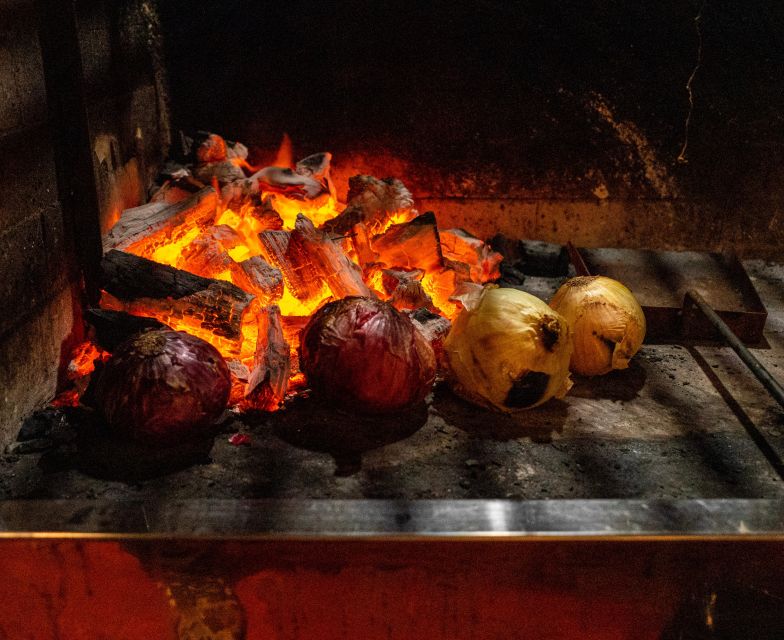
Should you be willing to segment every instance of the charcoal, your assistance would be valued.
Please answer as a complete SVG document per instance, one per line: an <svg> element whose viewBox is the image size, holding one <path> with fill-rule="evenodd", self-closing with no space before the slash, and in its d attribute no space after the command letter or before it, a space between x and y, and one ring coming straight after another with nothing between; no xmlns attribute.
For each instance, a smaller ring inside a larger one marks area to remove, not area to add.
<svg viewBox="0 0 784 640"><path fill-rule="evenodd" d="M94 308L89 308L85 314L85 318L93 326L95 342L104 350L112 352L122 343L137 333L147 330L169 328L167 325L153 318L133 315L120 311L116 311Z"/></svg>

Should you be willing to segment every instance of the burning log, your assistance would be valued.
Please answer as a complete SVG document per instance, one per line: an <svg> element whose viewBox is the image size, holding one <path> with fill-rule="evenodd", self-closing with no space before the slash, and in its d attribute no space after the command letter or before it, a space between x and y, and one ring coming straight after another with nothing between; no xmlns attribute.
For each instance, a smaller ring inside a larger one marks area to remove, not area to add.
<svg viewBox="0 0 784 640"><path fill-rule="evenodd" d="M370 235L364 223L358 223L353 228L353 232L351 235L351 241L357 261L363 269L377 261L378 257L372 247Z"/></svg>
<svg viewBox="0 0 784 640"><path fill-rule="evenodd" d="M392 223L399 223L409 221L417 215L412 195L400 180L389 178L382 180L366 175L357 175L349 179L348 205L341 214L325 223L322 227L327 231L339 234L348 234L358 223L364 223L371 235L381 234Z"/></svg>
<svg viewBox="0 0 784 640"><path fill-rule="evenodd" d="M112 353L119 345L134 335L143 331L154 329L166 329L170 327L153 318L133 315L123 312L90 307L85 314L85 318L93 328L93 337L96 344L101 348Z"/></svg>
<svg viewBox="0 0 784 640"><path fill-rule="evenodd" d="M228 282L205 278L131 254L113 250L105 255L102 261L102 307L135 315L150 316L178 330L185 330L207 340L228 356L239 356L243 337L241 328L246 315L258 309L258 303L253 295Z"/></svg>
<svg viewBox="0 0 784 640"><path fill-rule="evenodd" d="M435 354L439 372L446 371L446 364L443 353L443 343L449 333L451 326L451 321L442 316L425 309L418 309L407 314L414 325L431 345Z"/></svg>
<svg viewBox="0 0 784 640"><path fill-rule="evenodd" d="M193 172L195 177L205 182L210 182L215 179L222 184L227 184L239 180L245 180L246 176L240 165L232 160L224 160L219 162L211 162L194 167Z"/></svg>
<svg viewBox="0 0 784 640"><path fill-rule="evenodd" d="M421 281L424 275L424 271L419 269L409 271L405 271L390 269L383 269L381 281L385 292L390 296L400 285L410 281Z"/></svg>
<svg viewBox="0 0 784 640"><path fill-rule="evenodd" d="M348 296L372 296L357 266L350 260L340 246L324 233L316 228L308 218L299 213L293 232L277 231L266 231L259 234L267 259L282 271L284 279L292 294L300 300L308 300L320 295L325 282L334 296L340 298Z"/></svg>
<svg viewBox="0 0 784 640"><path fill-rule="evenodd" d="M503 255L494 251L484 242L462 229L446 229L439 232L443 256L447 259L468 265L470 278L473 282L484 283L496 280L501 276L499 266L503 260Z"/></svg>
<svg viewBox="0 0 784 640"><path fill-rule="evenodd" d="M258 316L258 333L253 369L250 373L245 395L255 408L266 411L273 411L279 408L285 398L290 375L290 348L284 337L279 307L273 305L264 308Z"/></svg>
<svg viewBox="0 0 784 640"><path fill-rule="evenodd" d="M150 202L161 202L169 205L181 202L205 187L205 184L189 175L180 177L174 178L165 181L155 193L150 197Z"/></svg>
<svg viewBox="0 0 784 640"><path fill-rule="evenodd" d="M254 256L239 263L234 263L231 270L232 282L244 290L253 294L258 298L261 304L272 304L281 298L283 294L283 277L280 270L270 265L259 256Z"/></svg>
<svg viewBox="0 0 784 640"><path fill-rule="evenodd" d="M209 226L215 215L218 203L217 192L211 187L204 187L186 199L176 203L155 202L125 210L118 221L106 236L104 243L104 251L113 249L130 250L136 253L140 253L173 241L181 234L193 225L204 227Z"/></svg>
<svg viewBox="0 0 784 640"><path fill-rule="evenodd" d="M268 230L259 234L259 238L264 249L264 254L267 261L279 268L282 273L285 285L294 297L300 300L307 300L319 295L322 289L321 281L310 277L311 270L308 256L302 257L293 252L289 255L289 247L291 236L291 232L280 230Z"/></svg>
<svg viewBox="0 0 784 640"><path fill-rule="evenodd" d="M441 270L444 265L439 234L434 213L428 212L407 223L394 225L382 235L374 237L372 241L373 250L378 254L378 260L388 267L398 267L406 270L421 269L427 272Z"/></svg>
<svg viewBox="0 0 784 640"><path fill-rule="evenodd" d="M313 269L313 275L324 280L334 295L339 298L350 296L371 296L370 291L364 281L361 273L356 264L348 258L340 246L325 233L315 228L312 222L301 213L297 218L294 230L291 235L288 250L289 254L294 255L298 253L302 258L302 262L307 262L306 256L309 256L309 261Z"/></svg>
<svg viewBox="0 0 784 640"><path fill-rule="evenodd" d="M393 306L399 310L409 310L423 308L433 311L436 310L431 297L426 293L421 282L416 280L408 280L400 283L393 292L389 301Z"/></svg>
<svg viewBox="0 0 784 640"><path fill-rule="evenodd" d="M280 299L283 293L283 281L281 272L267 263L260 257L251 257L238 262L231 257L229 250L244 246L242 237L227 225L219 225L210 228L196 238L183 249L177 263L178 268L204 277L230 281L244 290L255 295L261 304L270 304Z"/></svg>
<svg viewBox="0 0 784 640"><path fill-rule="evenodd" d="M312 200L324 193L325 189L320 181L307 175L300 174L289 168L273 167L267 167L254 174L251 178L257 180L261 189L268 192L279 193L291 198Z"/></svg>
<svg viewBox="0 0 784 640"><path fill-rule="evenodd" d="M226 141L220 135L212 133L207 133L205 138L197 143L194 154L197 162L203 164L221 162L227 159L227 148Z"/></svg>

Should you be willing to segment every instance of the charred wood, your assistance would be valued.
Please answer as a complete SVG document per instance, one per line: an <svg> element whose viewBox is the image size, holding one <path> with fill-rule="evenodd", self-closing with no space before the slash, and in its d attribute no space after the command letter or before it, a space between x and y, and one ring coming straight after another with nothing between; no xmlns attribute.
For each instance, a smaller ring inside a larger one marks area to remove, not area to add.
<svg viewBox="0 0 784 640"><path fill-rule="evenodd" d="M265 307L258 316L258 333L253 369L250 373L245 395L254 408L266 411L273 411L279 408L285 398L290 374L290 348L284 337L280 311L276 305Z"/></svg>
<svg viewBox="0 0 784 640"><path fill-rule="evenodd" d="M102 307L155 318L175 329L194 329L214 337L216 346L225 346L229 354L239 354L242 341L242 323L245 315L259 306L254 296L228 282L202 277L128 253L112 250L105 255L101 263L102 275L102 287L106 295L102 297Z"/></svg>
<svg viewBox="0 0 784 640"><path fill-rule="evenodd" d="M194 176L198 179L205 182L210 182L215 179L221 184L226 184L234 182L238 180L244 180L246 176L241 166L232 160L224 160L219 162L213 162L197 165L193 170Z"/></svg>
<svg viewBox="0 0 784 640"><path fill-rule="evenodd" d="M421 269L427 272L439 270L444 266L439 234L434 213L428 212L407 223L393 225L384 234L374 237L372 241L373 250L378 254L378 260L388 267L398 267L406 270Z"/></svg>
<svg viewBox="0 0 784 640"><path fill-rule="evenodd" d="M392 221L402 221L411 219L417 215L412 195L400 180L389 178L380 180L372 176L358 175L349 179L348 203L345 210L339 215L322 226L331 233L348 234L356 224L365 223L370 236L382 233Z"/></svg>
<svg viewBox="0 0 784 640"><path fill-rule="evenodd" d="M451 322L442 316L425 309L418 309L407 313L414 325L422 334L431 345L434 351L438 365L439 372L444 372L446 369L446 364L444 356L443 344L451 328Z"/></svg>
<svg viewBox="0 0 784 640"><path fill-rule="evenodd" d="M446 229L439 232L444 258L463 263L469 266L469 277L473 282L484 283L498 279L500 275L499 267L503 259L503 255L492 250L489 245L462 229Z"/></svg>
<svg viewBox="0 0 784 640"><path fill-rule="evenodd" d="M104 250L117 249L131 249L140 254L144 249L161 245L175 239L185 222L207 227L214 218L218 203L217 192L211 187L204 187L186 199L176 203L154 202L124 211L119 220L109 232L104 240Z"/></svg>
<svg viewBox="0 0 784 640"><path fill-rule="evenodd" d="M85 318L93 328L92 336L97 345L108 352L112 352L121 344L138 333L153 329L171 328L155 318L132 315L124 312L97 308L90 308L85 313Z"/></svg>
<svg viewBox="0 0 784 640"><path fill-rule="evenodd" d="M361 273L356 264L349 259L339 244L321 230L316 229L311 221L300 213L295 223L295 228L291 235L288 250L288 255L299 255L302 263L310 263L311 277L325 281L332 293L338 298L350 296L368 296L372 295L364 281Z"/></svg>

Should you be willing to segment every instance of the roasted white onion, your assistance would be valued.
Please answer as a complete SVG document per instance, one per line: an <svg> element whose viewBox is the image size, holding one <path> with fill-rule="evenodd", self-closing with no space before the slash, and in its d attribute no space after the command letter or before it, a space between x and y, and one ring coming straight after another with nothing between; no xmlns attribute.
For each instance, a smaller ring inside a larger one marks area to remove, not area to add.
<svg viewBox="0 0 784 640"><path fill-rule="evenodd" d="M584 276L573 278L564 283L550 302L550 306L567 319L574 337L574 349L570 367L573 372L585 376L602 375L614 369L626 368L630 360L640 348L646 332L646 323L643 311L631 291L620 282L604 276Z"/></svg>
<svg viewBox="0 0 784 640"><path fill-rule="evenodd" d="M570 330L565 319L538 298L515 289L488 287L473 296L461 299L465 308L456 319L444 345L452 386L456 393L476 403L506 412L510 412L536 406L553 397L563 397L570 387L569 364L572 348Z"/></svg>

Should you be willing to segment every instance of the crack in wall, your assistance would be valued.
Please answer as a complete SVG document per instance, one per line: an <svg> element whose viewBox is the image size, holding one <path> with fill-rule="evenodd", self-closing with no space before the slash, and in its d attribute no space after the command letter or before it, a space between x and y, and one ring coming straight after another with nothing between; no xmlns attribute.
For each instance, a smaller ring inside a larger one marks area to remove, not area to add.
<svg viewBox="0 0 784 640"><path fill-rule="evenodd" d="M690 130L694 107L694 97L693 84L697 74L702 65L703 55L703 36L701 26L701 22L704 9L708 0L704 0L702 3L698 12L694 19L694 24L697 37L697 52L696 63L689 77L685 86L687 93L689 106L686 119L684 125L684 141L678 156L677 157L677 162L683 164L688 164L688 159L687 154Z"/></svg>

